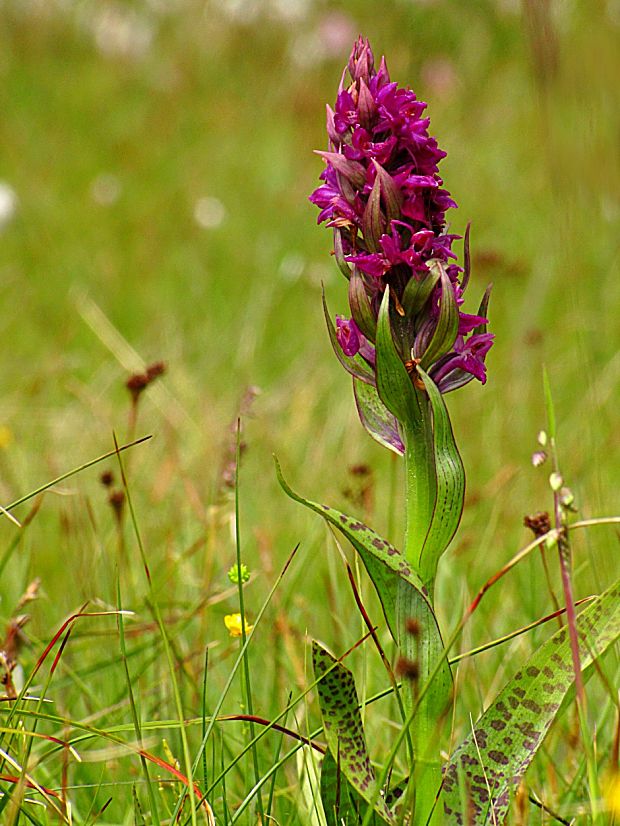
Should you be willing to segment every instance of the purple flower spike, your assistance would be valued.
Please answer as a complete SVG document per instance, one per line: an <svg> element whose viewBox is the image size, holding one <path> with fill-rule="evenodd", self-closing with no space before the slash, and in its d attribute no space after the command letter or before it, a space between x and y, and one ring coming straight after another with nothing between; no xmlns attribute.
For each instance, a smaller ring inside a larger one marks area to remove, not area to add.
<svg viewBox="0 0 620 826"><path fill-rule="evenodd" d="M322 183L309 198L320 209L318 221L334 229L336 257L341 270L350 279L354 273L356 288L349 290L352 319L336 317L337 341L345 356L362 358L374 369L374 331L384 291L390 289L392 310L390 320L403 363L409 367L417 358L444 394L474 379L486 382L485 357L493 342L493 335L486 332L486 305L475 315L460 312L467 275L461 280L462 269L450 261L456 258L451 246L460 236L446 232L445 212L457 206L439 175L438 164L445 155L428 131L430 119L424 116L427 104L418 100L412 90L391 82L384 57L377 68L369 42L361 36L356 40L343 75L334 108L327 107L328 150L319 152L327 166L320 176ZM441 329L441 347L432 344L446 301L455 303L459 323L450 328L450 337ZM438 280L436 263L446 275ZM442 293L450 288L451 297Z"/></svg>

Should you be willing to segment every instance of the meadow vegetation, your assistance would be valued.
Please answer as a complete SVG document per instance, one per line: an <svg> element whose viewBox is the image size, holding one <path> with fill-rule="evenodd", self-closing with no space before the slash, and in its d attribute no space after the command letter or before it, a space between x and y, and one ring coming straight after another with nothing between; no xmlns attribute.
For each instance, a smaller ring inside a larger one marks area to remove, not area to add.
<svg viewBox="0 0 620 826"><path fill-rule="evenodd" d="M489 327L495 335L485 388L470 386L446 398L468 479L460 531L438 568L437 605L443 629L452 630L482 585L532 539L523 517L553 508L547 469L530 462L546 418L541 368L546 365L555 404L560 464L581 520L619 513L617 412L620 395L618 236L618 7L613 2L411 1L370 2L141 0L133 3L0 0L1 147L0 284L4 310L0 330L0 504L5 507L105 452L112 455L9 510L21 526L0 515L0 617L5 651L18 661L4 689L29 685L25 697L0 704L0 821L4 823L142 824L192 821L190 797L205 793L218 823L257 823L261 809L280 824L324 824L317 800L318 757L294 739L247 720L220 719L242 714L273 720L295 699L279 723L307 738L321 726L308 641L316 637L355 671L362 700L389 686L374 646L356 643L367 633L333 536L320 521L286 498L276 481L272 453L295 489L359 517L397 545L402 514L400 462L369 439L358 422L349 379L333 357L320 305L322 282L332 311L346 311L346 291L309 197L323 164L311 150L324 146L324 115L353 39L362 31L388 59L391 76L428 101L433 133L448 153L440 172L460 207L451 214L452 232L472 223L471 303L493 281ZM585 755L574 703L567 704L526 777L527 787L510 814L509 823L612 823L619 815L617 654L611 650L586 684L593 751ZM525 558L485 596L452 653L456 657L551 613L561 589L556 555L548 555L548 578L538 551ZM555 619L458 664L453 741L458 742L522 661L558 628ZM617 576L618 532L612 525L573 533L575 599L601 593ZM362 711L379 766L399 716L389 696ZM393 653L375 592L343 541L363 601L389 656ZM160 361L166 369L139 392L126 382ZM241 597L252 631L243 660L241 626L233 620ZM240 559L250 574L242 589L228 573ZM114 447L148 435L153 437L114 456ZM277 765L257 798L251 787ZM210 822L208 809L199 806L193 822ZM600 793L598 817L591 814L593 787ZM192 774L197 788L190 793L182 778ZM543 800L554 816L527 799Z"/></svg>

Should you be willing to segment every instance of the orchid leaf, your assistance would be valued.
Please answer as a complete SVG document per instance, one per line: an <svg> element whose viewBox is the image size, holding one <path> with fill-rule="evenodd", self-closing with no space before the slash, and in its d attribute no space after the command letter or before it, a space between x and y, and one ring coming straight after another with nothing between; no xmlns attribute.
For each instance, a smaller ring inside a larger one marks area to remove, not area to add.
<svg viewBox="0 0 620 826"><path fill-rule="evenodd" d="M437 637L439 632L426 589L421 580L398 549L363 523L328 506L305 499L291 489L283 478L279 464L276 459L276 471L279 482L285 493L292 499L317 513L341 532L351 543L360 556L377 591L392 636L397 640L397 606L400 583L405 587L413 590L421 603L426 606L425 610L432 618Z"/></svg>
<svg viewBox="0 0 620 826"><path fill-rule="evenodd" d="M453 287L445 268L442 263L435 259L427 263L432 272L439 268L441 287L441 295L439 305L439 313L434 333L421 359L421 367L426 369L452 349L458 333L459 319L459 312Z"/></svg>
<svg viewBox="0 0 620 826"><path fill-rule="evenodd" d="M349 280L353 267L346 261L341 232L341 231L337 226L334 230L333 238L334 244L334 255L337 265L344 276Z"/></svg>
<svg viewBox="0 0 620 826"><path fill-rule="evenodd" d="M389 291L385 289L378 317L376 346L377 352L376 377L378 394L385 407L404 425L408 424L415 429L419 410L419 405L411 379L404 364L397 351L392 335L389 313L389 304L390 296Z"/></svg>
<svg viewBox="0 0 620 826"><path fill-rule="evenodd" d="M320 788L321 800L325 815L327 826L339 826L343 823L348 824L358 824L360 819L352 801L352 788L338 767L337 763L328 749L324 757L321 769Z"/></svg>
<svg viewBox="0 0 620 826"><path fill-rule="evenodd" d="M493 286L491 282L487 287L480 303L477 315L486 319L487 315L490 297ZM482 323L475 328L474 327L473 334L482 334L487 332L487 324Z"/></svg>
<svg viewBox="0 0 620 826"><path fill-rule="evenodd" d="M412 278L408 281L404 289L401 302L407 316L413 316L420 312L430 297L440 277L440 272L439 268L434 268L419 280Z"/></svg>
<svg viewBox="0 0 620 826"><path fill-rule="evenodd" d="M404 454L404 445L399 433L397 420L387 409L380 399L376 389L371 385L354 378L353 382L355 399L360 419L367 432L380 444L400 455Z"/></svg>
<svg viewBox="0 0 620 826"><path fill-rule="evenodd" d="M465 475L463 463L456 444L448 412L442 395L435 384L423 370L419 369L419 374L422 379L430 401L433 414L433 440L437 485L435 505L429 529L420 555L419 570L422 579L429 588L435 576L439 559L445 551L455 534L463 511L465 487Z"/></svg>
<svg viewBox="0 0 620 826"><path fill-rule="evenodd" d="M315 641L312 647L314 672L326 739L332 756L338 762L341 772L358 795L371 805L384 823L393 824L393 818L381 795L376 793L377 781L368 752L359 706L359 701L352 673L332 656ZM349 795L349 809L352 808Z"/></svg>
<svg viewBox="0 0 620 826"><path fill-rule="evenodd" d="M450 823L477 826L494 823L504 823L511 797L536 754L574 681L575 675L573 667L568 629L564 627L543 644L509 682L476 724L473 732L454 753L446 769L444 779L444 797L445 811ZM620 637L620 579L590 605L577 617L581 668L585 669ZM467 802L467 811L463 813L462 790Z"/></svg>
<svg viewBox="0 0 620 826"><path fill-rule="evenodd" d="M280 485L289 497L317 513L336 528L348 539L360 556L377 592L391 634L405 658L417 661L421 674L431 674L438 660L443 658L443 662L427 694L420 710L420 717L426 713L426 706L432 707L432 720L439 720L449 706L452 688L452 679L449 665L443 656L444 650L438 624L427 591L420 578L398 549L361 522L327 506L304 499L292 490L284 480L279 465L276 460L276 471ZM419 633L416 637L407 631L413 621L419 628ZM410 692L404 692L404 700L407 706L411 707L413 699Z"/></svg>
<svg viewBox="0 0 620 826"><path fill-rule="evenodd" d="M359 353L352 357L346 355L343 351L338 341L335 327L329 314L324 293L323 296L323 306L330 339L335 355L346 370L354 377L366 383L375 385L375 378L373 370L366 362Z"/></svg>
<svg viewBox="0 0 620 826"><path fill-rule="evenodd" d="M346 778L329 750L324 756L321 768L320 788L321 800L325 815L327 826L360 826L367 811L368 805ZM385 821L374 812L370 818L370 826L381 826ZM387 794L384 799L389 807Z"/></svg>

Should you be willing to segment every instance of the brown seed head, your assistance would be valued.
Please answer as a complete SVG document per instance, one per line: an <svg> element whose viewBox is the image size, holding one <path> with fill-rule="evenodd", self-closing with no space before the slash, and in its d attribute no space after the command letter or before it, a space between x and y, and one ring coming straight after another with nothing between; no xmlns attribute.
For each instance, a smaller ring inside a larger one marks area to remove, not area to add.
<svg viewBox="0 0 620 826"><path fill-rule="evenodd" d="M114 482L114 476L112 472L108 470L103 472L100 477L101 484L105 487L110 487Z"/></svg>
<svg viewBox="0 0 620 826"><path fill-rule="evenodd" d="M532 515L526 515L524 518L524 525L531 530L536 538L539 538L551 530L551 523L549 513L545 511L543 512L539 512Z"/></svg>
<svg viewBox="0 0 620 826"><path fill-rule="evenodd" d="M149 378L146 374L138 373L131 376L126 382L126 386L133 398L134 402L138 399L140 395L146 388L150 382Z"/></svg>
<svg viewBox="0 0 620 826"><path fill-rule="evenodd" d="M161 361L157 361L148 366L146 370L146 375L150 383L166 372L166 366L165 362Z"/></svg>
<svg viewBox="0 0 620 826"><path fill-rule="evenodd" d="M125 494L123 490L118 489L111 492L108 498L108 501L114 512L117 519L120 521L123 511L125 500Z"/></svg>
<svg viewBox="0 0 620 826"><path fill-rule="evenodd" d="M407 633L415 637L418 637L420 633L420 624L418 620L412 617L406 620L405 627Z"/></svg>
<svg viewBox="0 0 620 826"><path fill-rule="evenodd" d="M405 657L400 657L397 662L395 670L398 676L410 681L414 681L418 679L419 675L419 666L417 662L410 660Z"/></svg>

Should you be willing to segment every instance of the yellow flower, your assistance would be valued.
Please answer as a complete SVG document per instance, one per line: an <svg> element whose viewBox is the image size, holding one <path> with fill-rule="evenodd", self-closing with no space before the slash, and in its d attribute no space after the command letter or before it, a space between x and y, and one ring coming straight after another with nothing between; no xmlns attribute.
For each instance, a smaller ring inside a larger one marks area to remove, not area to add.
<svg viewBox="0 0 620 826"><path fill-rule="evenodd" d="M234 614L226 615L224 618L225 625L231 637L242 637L242 621L241 614L236 613ZM245 631L246 635L250 633L254 626L249 624L245 619Z"/></svg>
<svg viewBox="0 0 620 826"><path fill-rule="evenodd" d="M605 785L605 799L608 811L616 815L620 815L620 773L613 773Z"/></svg>
<svg viewBox="0 0 620 826"><path fill-rule="evenodd" d="M6 448L11 442L13 438L12 432L8 426L4 425L0 425L0 449Z"/></svg>

